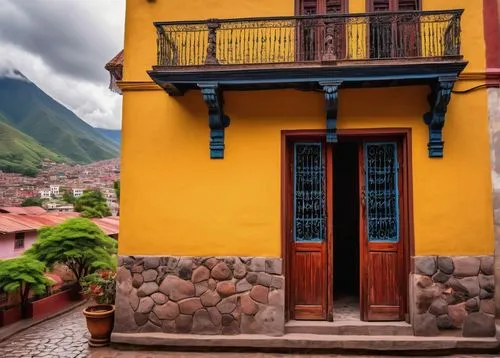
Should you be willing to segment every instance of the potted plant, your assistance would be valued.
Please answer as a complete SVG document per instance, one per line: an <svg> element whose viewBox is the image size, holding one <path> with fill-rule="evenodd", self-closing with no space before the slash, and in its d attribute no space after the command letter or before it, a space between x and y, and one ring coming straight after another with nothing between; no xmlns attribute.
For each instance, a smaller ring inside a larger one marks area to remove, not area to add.
<svg viewBox="0 0 500 358"><path fill-rule="evenodd" d="M87 325L91 335L89 346L103 346L108 344L114 321L114 299L115 293L114 272L116 268L116 250L117 244L115 240L108 236L91 220L83 218L71 218L61 224L40 229L38 238L30 249L26 253L45 263L49 267L62 264L68 267L76 277L75 292L82 292L96 301L98 305L90 306L83 311L87 319Z"/></svg>
<svg viewBox="0 0 500 358"><path fill-rule="evenodd" d="M114 305L115 297L115 272L108 270L104 270L91 274L83 278L81 284L84 294L97 303L84 309L83 313L86 318L87 327L91 335L89 342L89 346L94 347L101 347L109 344L111 334L114 324L114 315L115 309Z"/></svg>
<svg viewBox="0 0 500 358"><path fill-rule="evenodd" d="M41 228L38 233L38 238L30 249L25 253L32 256L36 259L43 262L50 268L54 268L55 265L65 265L73 274L76 280L74 288L75 298L79 298L78 296L81 291L80 283L82 278L95 272L100 269L108 269L116 267L116 258L113 256L116 252L117 241L108 236L94 223L88 219L82 218L71 218L61 224L54 226Z"/></svg>

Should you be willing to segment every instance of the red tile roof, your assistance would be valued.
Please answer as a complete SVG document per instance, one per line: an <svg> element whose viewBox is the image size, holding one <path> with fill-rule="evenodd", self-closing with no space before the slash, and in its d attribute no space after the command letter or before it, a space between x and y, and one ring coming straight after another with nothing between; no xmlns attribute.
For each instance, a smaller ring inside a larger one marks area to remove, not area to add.
<svg viewBox="0 0 500 358"><path fill-rule="evenodd" d="M114 235L118 234L119 230L118 231L119 221L119 217L106 217L104 218L100 218L92 219L92 221L98 225L104 232L107 235Z"/></svg>
<svg viewBox="0 0 500 358"><path fill-rule="evenodd" d="M13 216L10 214L0 214L0 233L9 233L27 231L32 231L33 229L30 225L26 224L24 224L15 220L13 220Z"/></svg>
<svg viewBox="0 0 500 358"><path fill-rule="evenodd" d="M114 69L120 69L120 71L123 67L124 54L124 50L121 50L118 54L113 57L105 66L105 69L109 71L110 71Z"/></svg>
<svg viewBox="0 0 500 358"><path fill-rule="evenodd" d="M124 52L122 49L118 54L105 65L105 69L110 73L110 80L109 89L117 93L121 93L116 81L121 81L123 78L123 70Z"/></svg>
<svg viewBox="0 0 500 358"><path fill-rule="evenodd" d="M39 215L22 215L7 213L4 214L0 213L0 233L11 233L18 232L35 231L44 226L51 226L59 224L70 218L79 216L79 214L74 212L68 213L54 213ZM107 217L109 218L95 219L91 220L98 225L107 235L114 235L118 234L119 218L117 217Z"/></svg>
<svg viewBox="0 0 500 358"><path fill-rule="evenodd" d="M0 213L9 213L21 215L39 215L47 213L47 211L40 207L36 206L32 206L28 207L0 207Z"/></svg>

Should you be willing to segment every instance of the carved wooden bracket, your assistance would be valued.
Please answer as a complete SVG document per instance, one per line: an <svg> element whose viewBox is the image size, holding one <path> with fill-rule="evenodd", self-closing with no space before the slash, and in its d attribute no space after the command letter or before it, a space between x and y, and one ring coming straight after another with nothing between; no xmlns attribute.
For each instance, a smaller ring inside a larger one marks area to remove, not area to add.
<svg viewBox="0 0 500 358"><path fill-rule="evenodd" d="M208 107L208 114L210 133L210 155L211 159L224 159L224 129L230 125L230 118L223 113L223 101L222 92L217 83L202 83L197 85L201 90L203 98Z"/></svg>
<svg viewBox="0 0 500 358"><path fill-rule="evenodd" d="M324 94L325 98L326 116L326 141L329 143L337 143L337 120L338 98L338 90L343 81L329 81L327 82L321 82L318 84L322 87Z"/></svg>
<svg viewBox="0 0 500 358"><path fill-rule="evenodd" d="M445 116L447 111L447 107L450 101L453 87L457 79L457 76L448 76L444 77L439 77L438 81L431 86L431 92L428 97L428 101L430 106L430 112L424 113L424 121L427 125L429 129L428 155L432 158L439 158L443 157L444 142L443 139L442 132L445 122Z"/></svg>

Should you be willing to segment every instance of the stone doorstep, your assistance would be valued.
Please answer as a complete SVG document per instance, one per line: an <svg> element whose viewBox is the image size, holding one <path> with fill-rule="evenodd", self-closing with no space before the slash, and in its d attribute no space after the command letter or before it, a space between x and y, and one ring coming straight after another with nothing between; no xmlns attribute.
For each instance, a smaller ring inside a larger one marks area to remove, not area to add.
<svg viewBox="0 0 500 358"><path fill-rule="evenodd" d="M255 334L243 334L231 336L215 335L175 334L157 333L112 333L111 342L116 345L167 347L187 347L191 348L198 347L216 347L220 349L266 349L312 349L323 350L327 349L381 351L389 350L404 351L412 351L435 350L439 351L452 350L468 350L487 351L499 349L499 342L494 338L437 337L391 336L335 335L299 334L290 333L279 337L273 337Z"/></svg>
<svg viewBox="0 0 500 358"><path fill-rule="evenodd" d="M285 333L292 333L314 334L333 335L358 335L381 336L413 336L413 330L411 325L405 322L366 322L354 320L348 321L336 321L332 322L324 321L297 321L293 320L285 323Z"/></svg>

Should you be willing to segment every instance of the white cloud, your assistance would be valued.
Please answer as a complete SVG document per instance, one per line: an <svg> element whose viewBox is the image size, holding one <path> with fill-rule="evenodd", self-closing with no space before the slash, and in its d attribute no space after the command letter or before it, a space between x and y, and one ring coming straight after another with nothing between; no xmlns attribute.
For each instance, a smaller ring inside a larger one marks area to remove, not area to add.
<svg viewBox="0 0 500 358"><path fill-rule="evenodd" d="M13 68L17 69L48 94L74 112L81 118L93 126L111 129L121 128L121 97L108 89L109 75L103 66L123 47L123 34L125 5L123 0L0 0L0 73L14 75ZM48 30L44 34L40 34L44 29Z"/></svg>

